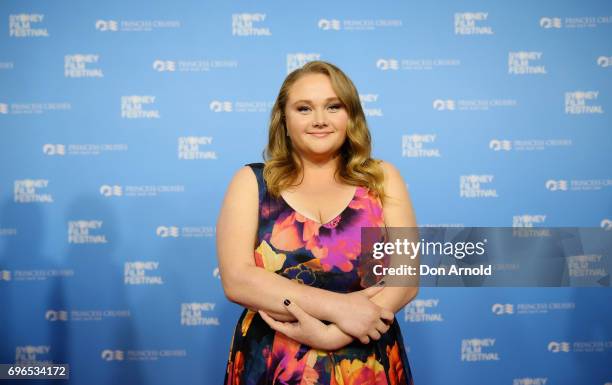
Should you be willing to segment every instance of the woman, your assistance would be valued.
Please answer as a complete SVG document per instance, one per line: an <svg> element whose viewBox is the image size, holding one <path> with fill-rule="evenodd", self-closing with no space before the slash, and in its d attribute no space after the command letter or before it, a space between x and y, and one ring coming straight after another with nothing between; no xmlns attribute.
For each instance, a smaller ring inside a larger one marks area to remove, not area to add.
<svg viewBox="0 0 612 385"><path fill-rule="evenodd" d="M227 191L217 224L217 249L222 283L227 298L246 307L239 320L232 340L224 384L413 384L399 326L393 315L416 296L418 287L367 287L357 265L361 227L415 227L416 223L408 192L398 170L388 163L372 159L370 136L356 88L348 77L334 65L321 61L313 61L289 74L283 83L272 110L265 164L249 164L235 174Z"/></svg>

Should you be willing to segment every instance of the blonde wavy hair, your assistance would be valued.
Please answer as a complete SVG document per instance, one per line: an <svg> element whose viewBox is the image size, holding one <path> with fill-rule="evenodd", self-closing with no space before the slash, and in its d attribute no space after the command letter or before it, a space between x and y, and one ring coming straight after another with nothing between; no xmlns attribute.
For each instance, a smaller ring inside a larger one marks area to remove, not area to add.
<svg viewBox="0 0 612 385"><path fill-rule="evenodd" d="M263 156L265 163L263 173L267 188L270 194L276 198L280 197L280 192L286 188L297 185L302 182L295 183L303 168L302 160L292 149L292 145L286 133L285 110L289 96L289 91L293 84L304 75L311 74L323 74L329 77L334 91L347 110L348 116L348 121L346 133L347 137L340 149L340 167L336 170L335 175L340 181L350 185L367 187L372 193L382 201L385 196L383 186L383 171L379 161L371 157L371 136L366 121L357 90L352 81L337 67L330 63L322 61L312 61L290 73L284 80L271 112L268 143L263 152Z"/></svg>

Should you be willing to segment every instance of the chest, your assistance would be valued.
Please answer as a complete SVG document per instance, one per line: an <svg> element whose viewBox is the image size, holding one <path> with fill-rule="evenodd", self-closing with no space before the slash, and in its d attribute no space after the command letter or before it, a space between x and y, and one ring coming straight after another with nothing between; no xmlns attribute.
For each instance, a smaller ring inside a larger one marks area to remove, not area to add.
<svg viewBox="0 0 612 385"><path fill-rule="evenodd" d="M331 221L345 210L354 199L357 191L357 186L328 186L324 188L318 187L303 187L298 189L286 190L281 193L281 197L288 206L298 213L311 220L320 224L324 224Z"/></svg>

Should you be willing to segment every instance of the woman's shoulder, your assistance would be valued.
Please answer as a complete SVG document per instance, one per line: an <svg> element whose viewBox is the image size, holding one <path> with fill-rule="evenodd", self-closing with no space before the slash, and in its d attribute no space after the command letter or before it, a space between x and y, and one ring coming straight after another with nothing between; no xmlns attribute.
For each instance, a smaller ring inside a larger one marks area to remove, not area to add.
<svg viewBox="0 0 612 385"><path fill-rule="evenodd" d="M383 172L383 178L384 176L383 182L385 187L388 187L390 183L392 185L396 183L403 183L403 179L399 170L395 165L388 161L380 159L376 159L375 161Z"/></svg>
<svg viewBox="0 0 612 385"><path fill-rule="evenodd" d="M236 190L236 194L245 195L250 195L254 191L256 192L258 189L257 173L259 168L258 163L248 163L238 169L234 174L230 182L230 190ZM261 167L263 169L263 162Z"/></svg>

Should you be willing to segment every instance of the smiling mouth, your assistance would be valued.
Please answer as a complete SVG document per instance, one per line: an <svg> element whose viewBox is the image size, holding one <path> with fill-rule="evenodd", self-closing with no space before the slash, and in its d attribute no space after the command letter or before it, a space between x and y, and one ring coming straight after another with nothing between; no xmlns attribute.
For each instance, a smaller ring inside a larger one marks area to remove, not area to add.
<svg viewBox="0 0 612 385"><path fill-rule="evenodd" d="M326 137L334 132L312 132L310 133L307 134L320 138Z"/></svg>

